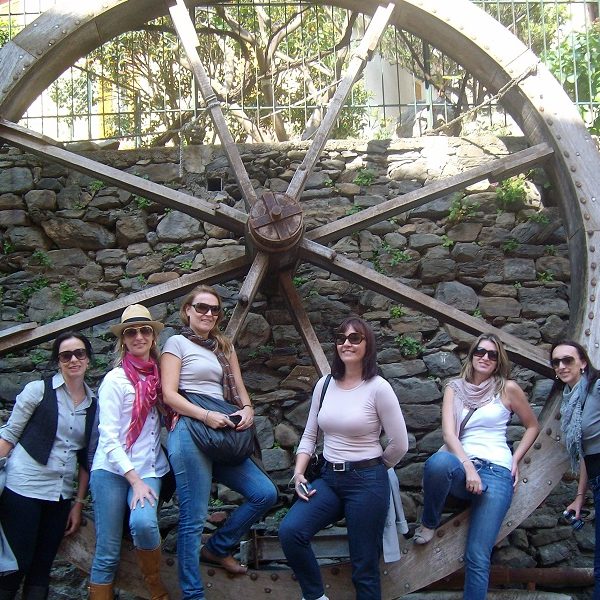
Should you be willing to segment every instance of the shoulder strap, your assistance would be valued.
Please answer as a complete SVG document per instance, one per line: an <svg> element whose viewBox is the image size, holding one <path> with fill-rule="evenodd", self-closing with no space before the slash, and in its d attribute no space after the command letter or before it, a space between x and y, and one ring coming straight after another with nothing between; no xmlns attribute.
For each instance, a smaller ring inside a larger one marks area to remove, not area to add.
<svg viewBox="0 0 600 600"><path fill-rule="evenodd" d="M460 424L459 428L458 437L460 441L461 436L468 421L469 421L476 409L477 408L471 408L465 416Z"/></svg>
<svg viewBox="0 0 600 600"><path fill-rule="evenodd" d="M319 410L318 412L320 412L324 399L327 389L332 378L332 374L328 374L325 379L322 389L320 399L319 406ZM317 425L316 440L318 441L319 432L318 419L317 420ZM318 417L318 413L317 412L317 417Z"/></svg>

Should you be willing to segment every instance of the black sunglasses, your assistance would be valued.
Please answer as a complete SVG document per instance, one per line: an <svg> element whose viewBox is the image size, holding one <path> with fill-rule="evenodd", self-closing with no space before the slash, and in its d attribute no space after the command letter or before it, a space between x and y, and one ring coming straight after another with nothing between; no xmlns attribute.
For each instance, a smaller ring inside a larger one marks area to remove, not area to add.
<svg viewBox="0 0 600 600"><path fill-rule="evenodd" d="M71 361L71 360L74 355L76 359L81 360L87 358L87 352L85 348L79 348L72 351L63 351L58 353L58 358L59 362L63 363L67 363Z"/></svg>
<svg viewBox="0 0 600 600"><path fill-rule="evenodd" d="M145 337L148 337L154 334L154 331L152 327L147 325L145 326L133 327L129 327L123 330L122 334L124 338L129 339L133 339L137 337L138 333Z"/></svg>
<svg viewBox="0 0 600 600"><path fill-rule="evenodd" d="M351 345L357 345L361 343L365 338L364 334L354 332L347 335L343 334L336 334L335 339L336 345L343 345L347 339Z"/></svg>
<svg viewBox="0 0 600 600"><path fill-rule="evenodd" d="M491 350L481 347L477 347L473 352L473 356L480 358L483 358L487 354L489 360L493 361L497 361L499 356L498 351Z"/></svg>
<svg viewBox="0 0 600 600"><path fill-rule="evenodd" d="M210 311L212 315L217 315L220 313L221 309L219 305L211 305L204 303L199 302L191 305L198 314L205 315Z"/></svg>
<svg viewBox="0 0 600 600"><path fill-rule="evenodd" d="M567 367L569 367L573 365L576 359L572 356L564 356L566 357L558 358L552 358L550 362L552 367L555 369L559 368L561 363L562 363Z"/></svg>

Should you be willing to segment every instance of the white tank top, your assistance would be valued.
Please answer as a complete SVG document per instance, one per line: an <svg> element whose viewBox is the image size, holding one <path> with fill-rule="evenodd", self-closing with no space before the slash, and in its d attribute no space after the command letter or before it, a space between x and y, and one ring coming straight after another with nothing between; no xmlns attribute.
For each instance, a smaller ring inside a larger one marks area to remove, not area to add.
<svg viewBox="0 0 600 600"><path fill-rule="evenodd" d="M475 411L465 426L460 440L464 450L470 458L480 458L501 466L511 469L512 465L512 454L506 440L506 432L508 423L511 417L511 413L504 405L497 394L491 402ZM463 409L462 419L468 414L468 409Z"/></svg>

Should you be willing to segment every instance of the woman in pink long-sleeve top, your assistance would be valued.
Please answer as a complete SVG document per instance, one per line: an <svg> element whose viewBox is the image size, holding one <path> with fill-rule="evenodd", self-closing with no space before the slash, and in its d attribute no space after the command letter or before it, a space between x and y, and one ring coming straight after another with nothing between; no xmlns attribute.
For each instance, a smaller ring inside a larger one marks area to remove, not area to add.
<svg viewBox="0 0 600 600"><path fill-rule="evenodd" d="M315 386L307 425L298 448L293 481L300 500L294 504L280 525L279 536L285 554L300 583L304 600L326 600L319 567L310 545L311 538L322 528L342 518L346 519L352 574L357 600L381 600L379 562L382 546L382 536L389 504L390 492L387 469L396 465L409 448L405 423L398 400L389 383L377 374L375 337L369 325L362 318L350 317L341 324L335 336L336 352L332 367L332 379L327 388L321 405L321 397L326 378L320 379ZM318 429L323 431L325 464L320 476L307 491L305 471L316 444ZM384 451L379 441L382 429L389 441Z"/></svg>

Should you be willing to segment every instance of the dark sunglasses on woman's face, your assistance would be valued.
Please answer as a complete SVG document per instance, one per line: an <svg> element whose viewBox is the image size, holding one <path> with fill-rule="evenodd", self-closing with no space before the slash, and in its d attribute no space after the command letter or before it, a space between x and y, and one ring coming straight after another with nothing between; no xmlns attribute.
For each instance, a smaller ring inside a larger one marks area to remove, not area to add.
<svg viewBox="0 0 600 600"><path fill-rule="evenodd" d="M205 315L210 311L212 315L218 315L220 312L220 305L211 305L204 303L199 302L191 305L198 314Z"/></svg>
<svg viewBox="0 0 600 600"><path fill-rule="evenodd" d="M58 353L58 358L59 362L63 363L67 363L71 361L71 360L74 355L76 359L81 360L87 358L87 352L85 348L79 348L72 351L63 351Z"/></svg>
<svg viewBox="0 0 600 600"><path fill-rule="evenodd" d="M489 360L494 362L498 360L498 352L493 350L489 350L485 348L481 347L477 347L473 352L473 356L480 358L483 358L487 354Z"/></svg>
<svg viewBox="0 0 600 600"><path fill-rule="evenodd" d="M137 337L138 333L145 337L149 337L153 335L154 331L151 326L141 326L139 327L130 327L123 330L123 337L126 339L133 339Z"/></svg>
<svg viewBox="0 0 600 600"><path fill-rule="evenodd" d="M571 356L564 356L566 357L556 358L552 358L550 362L551 362L552 367L555 369L559 368L561 363L565 364L564 365L564 366L569 367L573 365L575 361L575 357Z"/></svg>
<svg viewBox="0 0 600 600"><path fill-rule="evenodd" d="M366 337L360 333L354 332L347 335L343 334L336 334L335 341L337 345L343 345L347 339L351 345L357 345L361 343Z"/></svg>

